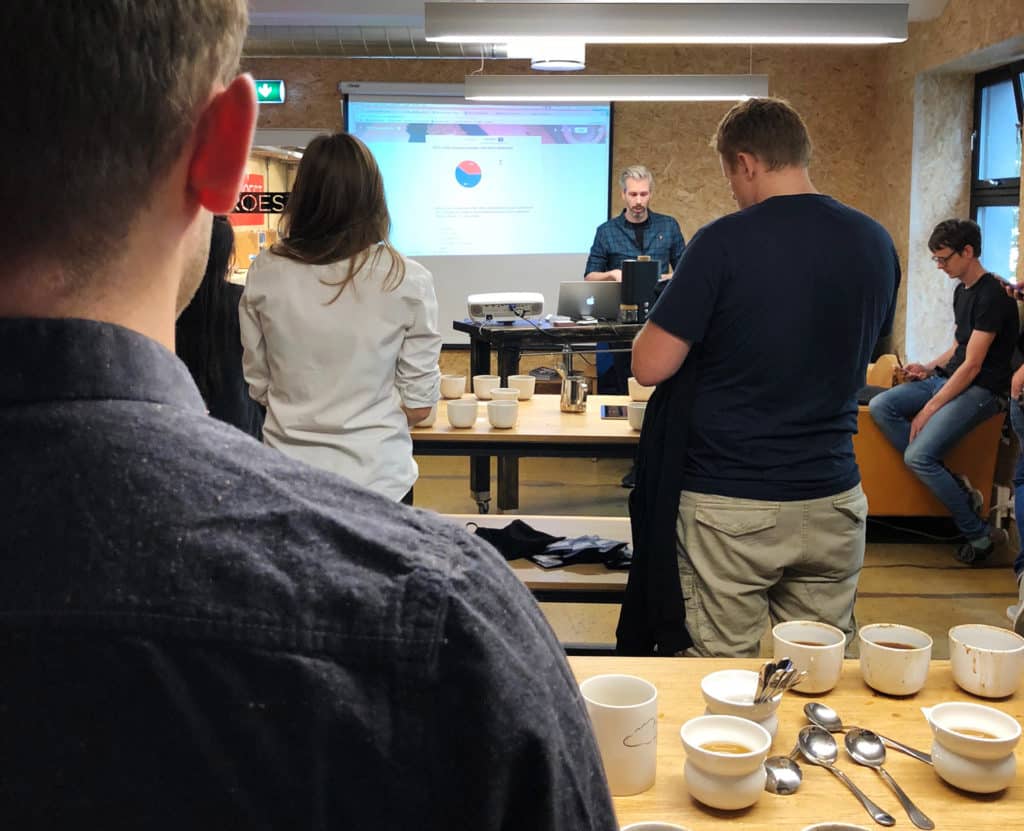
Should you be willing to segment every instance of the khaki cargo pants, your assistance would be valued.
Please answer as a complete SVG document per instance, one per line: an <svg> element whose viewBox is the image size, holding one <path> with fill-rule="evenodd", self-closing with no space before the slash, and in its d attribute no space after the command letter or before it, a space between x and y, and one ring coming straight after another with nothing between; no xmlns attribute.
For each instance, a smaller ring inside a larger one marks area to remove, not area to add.
<svg viewBox="0 0 1024 831"><path fill-rule="evenodd" d="M756 657L766 627L785 620L806 619L830 623L846 632L848 645L857 628L853 611L859 574L863 564L866 536L867 501L860 485L832 497L785 502L742 499L682 491L677 524L677 556L686 614L686 624L694 644L685 654L699 656Z"/></svg>

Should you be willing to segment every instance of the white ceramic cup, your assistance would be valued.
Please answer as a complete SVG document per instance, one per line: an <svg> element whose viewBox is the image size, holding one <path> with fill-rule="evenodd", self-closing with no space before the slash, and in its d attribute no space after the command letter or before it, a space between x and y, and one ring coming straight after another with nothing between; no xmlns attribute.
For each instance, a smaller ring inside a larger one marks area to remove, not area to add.
<svg viewBox="0 0 1024 831"><path fill-rule="evenodd" d="M657 757L657 691L654 685L644 679L627 675L610 674L595 676L584 680L580 686L601 755L611 795L624 796L640 793L652 787L655 781Z"/></svg>
<svg viewBox="0 0 1024 831"><path fill-rule="evenodd" d="M831 690L838 682L842 673L845 644L845 635L841 630L828 624L814 621L787 621L778 624L772 629L774 658L789 657L798 669L807 673L796 690L802 693L822 693Z"/></svg>
<svg viewBox="0 0 1024 831"><path fill-rule="evenodd" d="M865 826L842 822L824 822L815 824L810 826L806 826L802 831L870 831Z"/></svg>
<svg viewBox="0 0 1024 831"><path fill-rule="evenodd" d="M701 692L707 707L707 714L730 715L748 719L762 726L773 738L776 734L779 724L776 712L782 699L782 692L763 703L753 704L753 698L758 686L759 674L753 671L740 669L727 669L710 673L701 679Z"/></svg>
<svg viewBox="0 0 1024 831"><path fill-rule="evenodd" d="M729 715L709 715L695 718L685 723L679 731L687 756L684 772L687 789L692 797L705 805L722 810L736 810L748 807L757 802L763 792L766 779L764 764L772 739L766 730L753 721ZM715 749L714 745L723 743L746 749L742 754Z"/></svg>
<svg viewBox="0 0 1024 831"><path fill-rule="evenodd" d="M478 414L478 402L473 399L461 399L449 401L447 405L447 417L451 426L457 428L466 428L473 427L476 421Z"/></svg>
<svg viewBox="0 0 1024 831"><path fill-rule="evenodd" d="M1021 727L1015 718L997 709L968 702L946 702L930 708L921 708L933 732L932 758L936 772L942 779L959 788L978 793L992 793L1002 790L1011 784L1016 776L1016 762L1014 751L1021 737Z"/></svg>
<svg viewBox="0 0 1024 831"><path fill-rule="evenodd" d="M518 417L518 402L515 400L493 400L487 403L487 411L488 419L492 427L502 429L508 429L514 426Z"/></svg>
<svg viewBox="0 0 1024 831"><path fill-rule="evenodd" d="M623 827L619 831L689 831L688 829L678 825L670 823L655 821L646 821L642 822L634 823Z"/></svg>
<svg viewBox="0 0 1024 831"><path fill-rule="evenodd" d="M1017 690L1024 672L1024 638L1010 630L981 624L966 624L953 627L948 631L949 649L953 680L967 692L983 697L993 698L1009 696Z"/></svg>
<svg viewBox="0 0 1024 831"><path fill-rule="evenodd" d="M627 381L629 396L632 401L645 402L649 400L654 391L655 387L651 386L645 386L641 384L633 377L629 377Z"/></svg>
<svg viewBox="0 0 1024 831"><path fill-rule="evenodd" d="M923 689L929 672L933 642L931 637L921 630L900 624L881 623L864 626L859 630L860 646L860 666L863 679L868 686L881 693L900 696L913 694Z"/></svg>
<svg viewBox="0 0 1024 831"><path fill-rule="evenodd" d="M531 375L510 375L508 378L508 385L519 390L519 400L523 401L531 399L535 392L536 378Z"/></svg>
<svg viewBox="0 0 1024 831"><path fill-rule="evenodd" d="M647 404L645 401L642 402L632 401L627 404L627 414L628 422L631 428L638 431L642 429L643 421Z"/></svg>
<svg viewBox="0 0 1024 831"><path fill-rule="evenodd" d="M415 427L432 427L436 420L438 407L436 402L431 408L427 416L420 421L414 424Z"/></svg>
<svg viewBox="0 0 1024 831"><path fill-rule="evenodd" d="M491 390L490 396L492 400L519 400L519 389L512 387L496 387Z"/></svg>
<svg viewBox="0 0 1024 831"><path fill-rule="evenodd" d="M440 388L442 397L446 399L455 399L459 398L464 394L466 385L466 379L464 375L441 375Z"/></svg>
<svg viewBox="0 0 1024 831"><path fill-rule="evenodd" d="M473 392L479 400L489 400L491 397L491 391L495 388L500 386L500 377L496 375L475 375L473 378Z"/></svg>

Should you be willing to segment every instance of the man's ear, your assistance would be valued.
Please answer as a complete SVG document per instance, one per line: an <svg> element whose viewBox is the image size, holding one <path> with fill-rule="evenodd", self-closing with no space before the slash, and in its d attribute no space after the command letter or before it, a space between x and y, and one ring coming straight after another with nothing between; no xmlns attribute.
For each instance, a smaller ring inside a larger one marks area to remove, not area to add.
<svg viewBox="0 0 1024 831"><path fill-rule="evenodd" d="M250 75L244 74L235 78L228 87L210 100L197 125L195 148L189 167L189 184L202 207L213 213L230 213L237 201L249 154L258 111L254 84Z"/></svg>
<svg viewBox="0 0 1024 831"><path fill-rule="evenodd" d="M746 180L750 181L753 177L755 173L755 164L756 158L754 155L741 151L736 154L736 164L733 170L740 172Z"/></svg>

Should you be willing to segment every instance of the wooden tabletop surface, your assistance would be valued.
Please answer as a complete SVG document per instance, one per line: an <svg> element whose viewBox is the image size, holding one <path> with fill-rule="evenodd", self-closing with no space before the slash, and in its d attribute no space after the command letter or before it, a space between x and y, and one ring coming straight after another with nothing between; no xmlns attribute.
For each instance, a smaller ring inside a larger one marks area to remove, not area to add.
<svg viewBox="0 0 1024 831"><path fill-rule="evenodd" d="M432 427L416 427L411 430L414 442L427 442L434 440L478 442L483 438L490 442L512 441L527 441L545 444L600 443L618 444L638 442L640 433L630 427L626 419L601 419L600 408L602 404L628 405L629 397L625 395L595 395L587 397L587 410L582 413L563 413L560 409L560 396L551 394L537 394L528 400L519 402L519 414L517 423L513 428L501 429L491 427L487 415L487 401L479 401L477 421L472 428L452 428L447 419L447 400L439 401L436 421ZM476 400L475 395L468 393L462 396L463 400Z"/></svg>
<svg viewBox="0 0 1024 831"><path fill-rule="evenodd" d="M683 776L685 753L678 734L683 723L706 712L699 681L708 673L725 668L759 669L764 660L638 658L574 656L568 660L578 680L605 673L623 673L647 678L658 688L658 763L656 784L647 793L614 799L619 824L657 820L678 824L692 831L733 828L748 831L798 831L815 822L841 821L879 829L853 795L827 771L802 762L804 777L800 790L789 797L764 793L758 803L746 810L727 812L704 807L688 797ZM846 661L840 684L830 693L806 696L790 692L785 695L778 711L780 726L770 753L784 755L794 747L799 728L807 723L802 710L805 702L821 700L837 711L847 726L863 726L930 753L932 733L919 708L947 701L971 701L995 707L1020 720L1024 719L1024 694L997 700L980 699L962 691L952 680L948 661L933 661L926 687L913 697L897 698L879 695L863 684L858 661ZM885 766L917 805L936 822L936 831L995 829L1003 831L1024 827L1024 788L1021 784L1024 750L1017 746L1018 777L1014 785L999 794L976 795L958 790L940 780L932 767L890 749ZM876 772L853 763L844 752L841 735L839 766L876 802L896 818L895 829L914 829L895 796Z"/></svg>

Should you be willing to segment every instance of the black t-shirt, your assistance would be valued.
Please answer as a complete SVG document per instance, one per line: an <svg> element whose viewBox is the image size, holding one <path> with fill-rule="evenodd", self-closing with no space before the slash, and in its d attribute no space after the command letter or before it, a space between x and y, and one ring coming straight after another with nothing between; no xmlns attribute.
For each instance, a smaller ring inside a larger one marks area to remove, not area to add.
<svg viewBox="0 0 1024 831"><path fill-rule="evenodd" d="M637 248L643 251L646 230L650 225L650 216L648 215L645 220L639 223L633 223L627 220L634 233Z"/></svg>
<svg viewBox="0 0 1024 831"><path fill-rule="evenodd" d="M669 332L701 348L692 356L700 361L684 475L686 490L741 498L785 500L821 498L855 486L860 479L851 441L857 426L856 392L862 385L871 350L879 335L891 330L900 271L892 239L879 223L825 195L810 194L775 197L704 226L687 247L673 278L652 311L651 320Z"/></svg>
<svg viewBox="0 0 1024 831"><path fill-rule="evenodd" d="M972 383L1001 395L1007 394L1011 375L1011 361L1018 336L1019 322L1016 302L1006 294L1001 280L990 273L986 273L968 289L960 282L954 292L955 331L956 349L952 357L942 369L940 373L949 377L965 362L967 344L973 331L994 332L995 337L984 359L982 367Z"/></svg>

